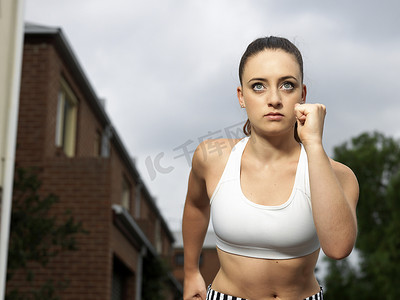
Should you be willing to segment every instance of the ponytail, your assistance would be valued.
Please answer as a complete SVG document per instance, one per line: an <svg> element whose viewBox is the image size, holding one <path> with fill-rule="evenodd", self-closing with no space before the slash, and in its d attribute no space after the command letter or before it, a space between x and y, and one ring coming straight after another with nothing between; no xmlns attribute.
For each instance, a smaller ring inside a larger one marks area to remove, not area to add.
<svg viewBox="0 0 400 300"><path fill-rule="evenodd" d="M243 131L246 136L250 136L251 132L251 124L248 118L247 120L243 127Z"/></svg>

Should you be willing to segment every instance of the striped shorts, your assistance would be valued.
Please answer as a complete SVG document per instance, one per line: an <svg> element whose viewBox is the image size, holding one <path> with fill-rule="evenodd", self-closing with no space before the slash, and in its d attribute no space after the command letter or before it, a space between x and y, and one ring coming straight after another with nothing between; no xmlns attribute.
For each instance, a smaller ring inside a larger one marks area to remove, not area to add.
<svg viewBox="0 0 400 300"><path fill-rule="evenodd" d="M224 294L211 289L211 285L208 287L206 300L246 300L246 299L229 295ZM320 290L317 294L316 294L306 298L303 300L323 300L323 291L322 286Z"/></svg>

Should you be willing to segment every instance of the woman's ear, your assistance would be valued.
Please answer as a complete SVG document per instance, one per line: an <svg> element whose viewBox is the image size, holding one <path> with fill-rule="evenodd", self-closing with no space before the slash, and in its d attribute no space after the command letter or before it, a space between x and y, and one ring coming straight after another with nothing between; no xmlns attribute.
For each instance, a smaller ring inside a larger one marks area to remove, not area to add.
<svg viewBox="0 0 400 300"><path fill-rule="evenodd" d="M306 102L307 88L305 84L303 84L302 89L302 94L301 103L304 104Z"/></svg>
<svg viewBox="0 0 400 300"><path fill-rule="evenodd" d="M239 102L240 106L243 108L245 108L245 106L246 108L244 99L243 94L242 87L240 86L238 87L237 88L237 95Z"/></svg>

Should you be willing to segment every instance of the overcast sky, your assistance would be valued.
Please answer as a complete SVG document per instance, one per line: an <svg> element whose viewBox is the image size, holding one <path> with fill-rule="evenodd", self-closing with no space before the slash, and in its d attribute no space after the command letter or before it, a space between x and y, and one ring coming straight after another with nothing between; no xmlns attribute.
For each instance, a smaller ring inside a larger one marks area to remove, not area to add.
<svg viewBox="0 0 400 300"><path fill-rule="evenodd" d="M240 57L249 43L256 38L269 35L285 36L294 42L302 51L304 59L305 82L308 88L307 102L320 102L326 104L328 110L324 134L324 145L330 155L333 147L363 132L377 130L392 136L400 137L399 117L400 113L399 89L400 55L400 1L322 1L166 0L83 0L26 0L26 21L54 27L61 27L98 97L106 99L106 110L128 151L132 156L151 194L173 230L180 227L190 165L184 151L192 152L202 139L234 136L246 117L235 96L238 82L237 70Z"/></svg>

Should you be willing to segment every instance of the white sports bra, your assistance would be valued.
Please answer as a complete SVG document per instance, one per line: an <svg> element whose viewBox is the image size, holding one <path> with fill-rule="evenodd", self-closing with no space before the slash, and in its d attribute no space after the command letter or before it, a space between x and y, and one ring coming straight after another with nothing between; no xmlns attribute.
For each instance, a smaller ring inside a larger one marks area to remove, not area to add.
<svg viewBox="0 0 400 300"><path fill-rule="evenodd" d="M320 245L313 219L311 204L307 156L304 147L302 146L296 173L294 185L289 199L283 204L278 206L268 206L257 204L246 198L242 191L240 182L241 158L249 137L245 138L238 142L232 150L221 178L210 200L212 222L217 239L217 247L226 252L238 255L257 258L274 259L289 259L307 255L319 249Z"/></svg>

